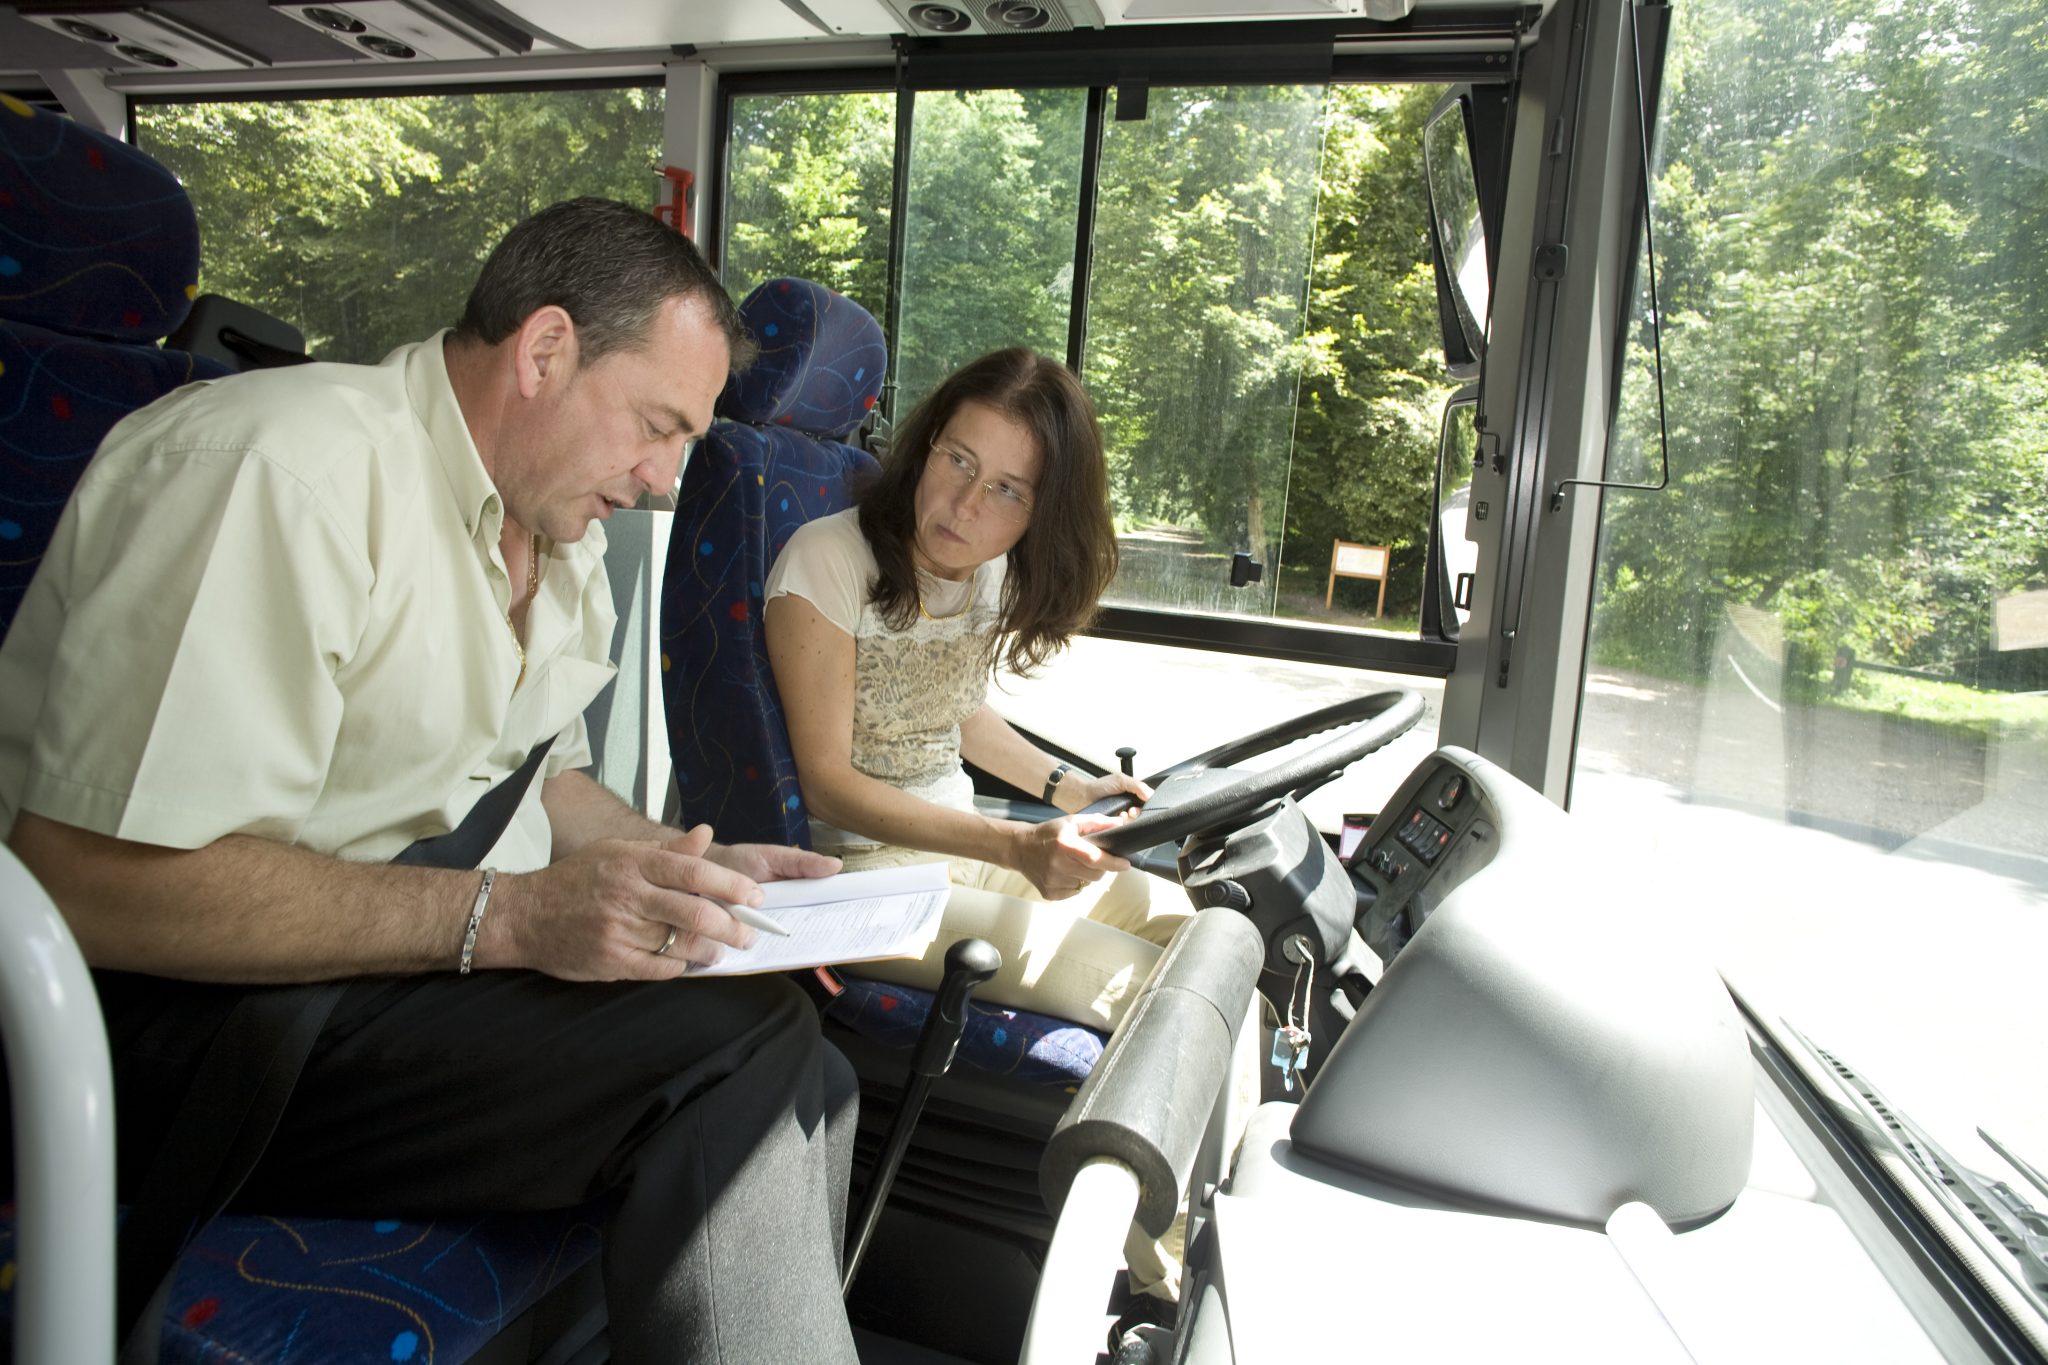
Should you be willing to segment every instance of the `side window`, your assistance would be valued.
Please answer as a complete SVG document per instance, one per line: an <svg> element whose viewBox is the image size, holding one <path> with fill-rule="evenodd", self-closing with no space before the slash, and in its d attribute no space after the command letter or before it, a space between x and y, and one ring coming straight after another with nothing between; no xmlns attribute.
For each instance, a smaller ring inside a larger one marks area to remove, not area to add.
<svg viewBox="0 0 2048 1365"><path fill-rule="evenodd" d="M2048 174L2036 149L2048 82L2024 35L2040 33L2037 5L1986 3L1960 28L1930 27L1908 12L1753 25L1734 0L1674 6L1652 178L1656 305L1643 257L1605 477L1654 483L1668 440L1669 490L1604 496L1572 799L1620 847L1652 848L1671 885L1705 889L1672 905L1709 932L1730 980L1861 1072L1944 1146L1941 1189L1964 1189L1945 1164L1992 1172L2016 1150L2038 1163L2048 1141L2039 1085L2019 1086L2041 1018L2039 990L2009 987L2001 964L2040 960L2048 863L2048 351L2048 273L2040 247ZM1871 989L1910 976L1911 991Z"/></svg>
<svg viewBox="0 0 2048 1365"><path fill-rule="evenodd" d="M731 101L721 262L725 284L737 300L766 278L787 274L811 279L841 292L885 320L897 98L892 93L848 93L735 95Z"/></svg>
<svg viewBox="0 0 2048 1365"><path fill-rule="evenodd" d="M589 193L646 205L652 193L651 169L660 163L664 94L657 86L625 88L263 102L145 104L136 108L136 141L180 177L195 204L202 238L201 288L243 300L299 326L312 353L323 359L373 363L396 346L455 322L484 255L509 227L549 202Z"/></svg>

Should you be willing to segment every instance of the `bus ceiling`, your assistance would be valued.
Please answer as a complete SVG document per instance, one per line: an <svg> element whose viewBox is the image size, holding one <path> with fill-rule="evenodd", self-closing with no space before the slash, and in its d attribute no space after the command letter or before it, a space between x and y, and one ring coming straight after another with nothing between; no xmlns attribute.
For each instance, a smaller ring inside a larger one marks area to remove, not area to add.
<svg viewBox="0 0 2048 1365"><path fill-rule="evenodd" d="M1254 47L1278 54L1313 49L1330 56L1498 53L1530 36L1550 4L1477 4L1440 0L960 0L956 5L907 0L736 0L680 6L664 0L619 0L603 5L564 6L547 0L197 0L174 7L29 0L0 15L0 90L31 97L99 86L124 95L318 87L347 88L652 75L677 58L701 54L723 70L888 63L898 54L952 59L1028 58L1036 53L1143 55L1155 69L1234 54L1242 74L1248 27L1259 33Z"/></svg>

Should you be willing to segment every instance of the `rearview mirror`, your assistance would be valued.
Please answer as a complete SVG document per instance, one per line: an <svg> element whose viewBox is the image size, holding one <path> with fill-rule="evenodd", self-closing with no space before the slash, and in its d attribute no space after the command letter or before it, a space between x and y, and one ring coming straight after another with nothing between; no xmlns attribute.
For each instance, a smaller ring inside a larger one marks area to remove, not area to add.
<svg viewBox="0 0 2048 1365"><path fill-rule="evenodd" d="M1453 93L1432 114L1424 130L1425 175L1431 216L1430 235L1436 272L1447 368L1454 378L1474 378L1485 350L1490 303L1490 284L1487 243L1471 149L1470 103L1463 93Z"/></svg>
<svg viewBox="0 0 2048 1365"><path fill-rule="evenodd" d="M1467 531L1477 446L1477 387L1469 384L1448 398L1442 413L1434 504L1436 511L1427 557L1421 626L1423 638L1458 641L1461 627L1469 618L1476 573L1478 547Z"/></svg>

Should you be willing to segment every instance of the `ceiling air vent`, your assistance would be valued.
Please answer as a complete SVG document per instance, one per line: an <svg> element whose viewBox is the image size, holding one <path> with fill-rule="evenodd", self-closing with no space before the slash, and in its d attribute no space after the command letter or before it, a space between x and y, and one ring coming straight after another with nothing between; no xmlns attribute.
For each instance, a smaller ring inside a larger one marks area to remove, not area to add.
<svg viewBox="0 0 2048 1365"><path fill-rule="evenodd" d="M124 9L72 10L59 14L19 14L27 21L130 62L161 69L234 70L269 65L260 55L196 27L160 7L133 7Z"/></svg>
<svg viewBox="0 0 2048 1365"><path fill-rule="evenodd" d="M1074 26L1064 7L1055 0L991 0L983 10L989 31L1002 32L1070 31Z"/></svg>
<svg viewBox="0 0 2048 1365"><path fill-rule="evenodd" d="M949 34L968 32L974 27L972 21L963 9L943 4L922 4L911 7L907 16L914 28L932 32Z"/></svg>
<svg viewBox="0 0 2048 1365"><path fill-rule="evenodd" d="M329 0L325 3L303 3L298 0L271 0L274 9L374 59L386 61L457 61L521 54L532 49L533 36L500 19L451 0Z"/></svg>
<svg viewBox="0 0 2048 1365"><path fill-rule="evenodd" d="M885 0L907 34L921 36L1001 35L1068 31L1078 28L1102 28L1102 18L1092 0L956 0L952 3L910 3L906 0Z"/></svg>

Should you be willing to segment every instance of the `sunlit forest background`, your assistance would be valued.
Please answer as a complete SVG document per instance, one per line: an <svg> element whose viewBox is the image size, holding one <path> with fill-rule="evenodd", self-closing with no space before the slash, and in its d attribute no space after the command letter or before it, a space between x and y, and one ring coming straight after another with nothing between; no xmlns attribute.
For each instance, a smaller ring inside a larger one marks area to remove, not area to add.
<svg viewBox="0 0 2048 1365"><path fill-rule="evenodd" d="M1388 621L1412 629L1421 586L1443 375L1428 254L1419 136L1437 87L1154 89L1147 121L1112 125L1105 137L1083 375L1104 414L1126 560L1125 599L1202 610L1321 613L1333 540L1389 545ZM318 356L364 362L452 320L488 244L526 213L568 193L601 193L648 203L659 159L660 91L634 89L145 107L140 141L182 176L199 207L206 246L203 287L249 300L300 325ZM1084 93L1059 89L917 96L891 409L899 416L952 368L992 348L1021 343L1064 357L1073 298ZM772 274L806 275L841 290L885 318L895 94L753 96L735 100L729 195L720 213L724 276L736 296ZM1236 593L1226 585L1229 554L1242 548L1267 565L1266 583ZM1370 624L1374 584L1340 581L1336 610Z"/></svg>
<svg viewBox="0 0 2048 1365"><path fill-rule="evenodd" d="M1670 677L1701 677L1732 632L1783 664L1786 687L1843 688L1842 660L2005 690L2048 687L2041 647L2013 647L2048 580L2048 187L2048 20L2037 6L1960 0L1902 7L1787 0L1766 11L1706 0L1675 6L1654 185L1671 491L1608 495L1593 611L1597 660ZM1345 85L1152 88L1146 119L1106 125L1085 298L1074 294L1085 100L1081 90L920 92L913 105L889 407L899 417L950 368L992 347L1022 342L1064 356L1075 308L1086 310L1082 371L1105 419L1126 568L1115 600L1199 610L1275 614L1412 632L1421 595L1442 405L1447 395L1428 252L1421 134L1438 87ZM204 287L249 300L300 325L319 356L362 361L451 321L488 244L527 212L574 192L652 202L662 96L652 88L142 108L139 138L192 188L206 240ZM716 246L734 294L773 274L802 274L839 288L887 320L897 95L884 92L736 97ZM1640 291L1609 462L1611 478L1655 478L1660 446L1647 291ZM1372 620L1373 584L1345 581L1323 609L1333 540L1392 548L1387 620ZM1266 562L1265 584L1233 592L1222 579L1233 549Z"/></svg>

